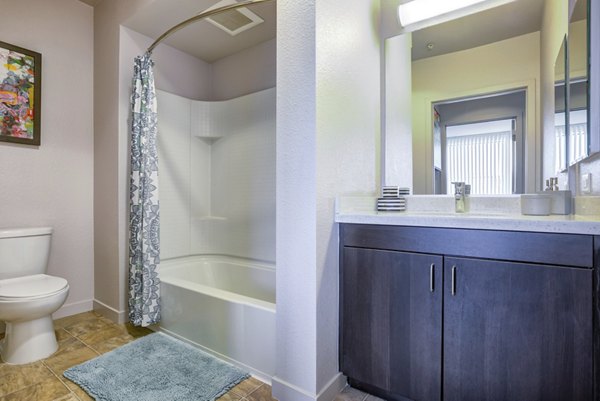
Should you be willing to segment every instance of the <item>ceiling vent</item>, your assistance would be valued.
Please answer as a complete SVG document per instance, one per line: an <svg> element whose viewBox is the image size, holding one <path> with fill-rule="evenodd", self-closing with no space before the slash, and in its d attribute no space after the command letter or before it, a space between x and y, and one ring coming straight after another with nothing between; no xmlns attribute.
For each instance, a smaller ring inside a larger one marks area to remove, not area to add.
<svg viewBox="0 0 600 401"><path fill-rule="evenodd" d="M206 18L207 21L228 33L232 36L234 36L264 22L263 19L245 7L244 7L222 13ZM229 5L236 4L236 0L222 0L206 10L207 11Z"/></svg>

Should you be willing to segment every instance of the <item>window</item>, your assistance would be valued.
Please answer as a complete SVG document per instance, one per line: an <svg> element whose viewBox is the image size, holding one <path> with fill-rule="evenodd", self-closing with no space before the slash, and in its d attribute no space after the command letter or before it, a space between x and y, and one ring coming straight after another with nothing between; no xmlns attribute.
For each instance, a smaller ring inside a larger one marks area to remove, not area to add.
<svg viewBox="0 0 600 401"><path fill-rule="evenodd" d="M512 172L514 163L513 128L513 119L496 121L467 124L446 127L446 140L447 180L446 187L451 188L451 182L465 182L471 184L471 194L513 194L513 176Z"/></svg>

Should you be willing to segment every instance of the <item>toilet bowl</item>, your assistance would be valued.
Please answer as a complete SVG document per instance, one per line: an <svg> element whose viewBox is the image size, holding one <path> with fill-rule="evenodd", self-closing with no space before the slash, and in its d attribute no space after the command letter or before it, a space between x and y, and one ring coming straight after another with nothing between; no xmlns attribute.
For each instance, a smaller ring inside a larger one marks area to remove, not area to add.
<svg viewBox="0 0 600 401"><path fill-rule="evenodd" d="M0 342L0 358L7 364L26 364L48 357L56 351L58 347L52 320L52 313L56 312L64 303L68 295L69 285L65 279L44 274L49 254L51 228L37 228L35 229L0 230L0 320L6 324L5 338Z"/></svg>

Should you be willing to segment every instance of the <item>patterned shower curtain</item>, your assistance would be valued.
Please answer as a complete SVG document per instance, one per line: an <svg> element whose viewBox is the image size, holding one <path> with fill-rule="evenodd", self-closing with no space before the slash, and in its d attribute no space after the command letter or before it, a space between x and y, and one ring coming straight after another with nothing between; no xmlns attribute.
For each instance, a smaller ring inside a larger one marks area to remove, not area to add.
<svg viewBox="0 0 600 401"><path fill-rule="evenodd" d="M131 101L132 114L131 123L130 190L129 245L129 319L135 326L146 326L160 322L160 299L158 270L160 261L159 252L159 209L158 186L158 162L156 142L157 128L157 120L156 99L153 72L153 62L149 53L135 59Z"/></svg>

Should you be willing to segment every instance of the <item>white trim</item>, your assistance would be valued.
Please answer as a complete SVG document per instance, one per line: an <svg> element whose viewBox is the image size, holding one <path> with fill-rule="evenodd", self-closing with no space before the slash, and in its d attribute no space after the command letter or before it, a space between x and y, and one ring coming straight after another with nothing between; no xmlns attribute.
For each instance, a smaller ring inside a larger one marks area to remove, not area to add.
<svg viewBox="0 0 600 401"><path fill-rule="evenodd" d="M96 299L93 299L93 310L99 313L110 320L116 323L121 324L128 322L128 317L126 311L119 311L111 307Z"/></svg>
<svg viewBox="0 0 600 401"><path fill-rule="evenodd" d="M52 315L53 319L57 319L85 312L91 311L93 308L93 303L92 298L88 300L80 301L67 304L63 305L59 310Z"/></svg>
<svg viewBox="0 0 600 401"><path fill-rule="evenodd" d="M317 396L317 401L330 401L334 399L336 395L340 393L347 385L347 378L340 372L338 372L321 390Z"/></svg>
<svg viewBox="0 0 600 401"><path fill-rule="evenodd" d="M275 399L285 401L330 401L334 399L337 394L341 392L346 385L347 381L346 377L339 371L323 388L318 394L312 394L276 376L272 377L272 394Z"/></svg>

